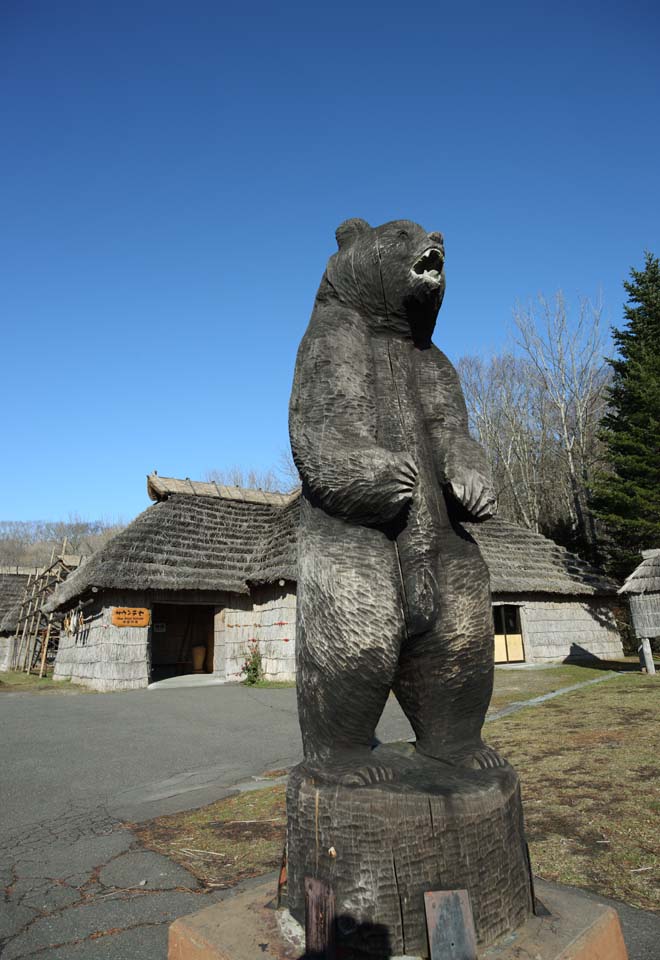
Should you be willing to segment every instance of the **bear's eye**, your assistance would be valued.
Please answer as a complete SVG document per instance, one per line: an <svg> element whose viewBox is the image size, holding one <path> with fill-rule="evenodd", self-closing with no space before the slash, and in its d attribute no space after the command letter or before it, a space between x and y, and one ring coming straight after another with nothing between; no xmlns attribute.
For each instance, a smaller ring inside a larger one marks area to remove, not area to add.
<svg viewBox="0 0 660 960"><path fill-rule="evenodd" d="M398 237L402 239L408 239L409 237L409 233L405 230L400 230L398 233Z"/></svg>

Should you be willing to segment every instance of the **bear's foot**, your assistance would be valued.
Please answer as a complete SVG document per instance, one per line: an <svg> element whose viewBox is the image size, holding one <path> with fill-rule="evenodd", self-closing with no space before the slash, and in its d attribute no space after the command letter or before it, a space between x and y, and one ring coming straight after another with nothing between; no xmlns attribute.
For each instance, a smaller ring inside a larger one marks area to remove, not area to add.
<svg viewBox="0 0 660 960"><path fill-rule="evenodd" d="M464 744L449 750L444 744L437 748L430 746L418 744L416 749L423 755L451 765L474 770L500 768L508 766L507 761L500 756L494 748L480 740L475 743Z"/></svg>
<svg viewBox="0 0 660 960"><path fill-rule="evenodd" d="M340 775L339 779L339 783L346 786L364 786L378 783L391 782L395 779L395 772L393 768L377 764L366 764L362 766L348 770Z"/></svg>
<svg viewBox="0 0 660 960"><path fill-rule="evenodd" d="M394 751L365 749L361 750L343 752L329 756L323 759L306 760L303 765L306 774L315 780L321 782L329 782L345 786L370 786L381 783L391 783L397 780L410 765L410 759Z"/></svg>

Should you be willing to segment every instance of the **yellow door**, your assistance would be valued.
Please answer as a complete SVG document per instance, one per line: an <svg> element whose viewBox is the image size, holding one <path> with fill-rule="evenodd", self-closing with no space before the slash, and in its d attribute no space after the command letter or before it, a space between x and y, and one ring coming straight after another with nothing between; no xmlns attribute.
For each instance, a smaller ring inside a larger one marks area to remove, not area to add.
<svg viewBox="0 0 660 960"><path fill-rule="evenodd" d="M495 634L495 653L494 657L495 663L503 663L507 662L507 654L506 637L502 634Z"/></svg>

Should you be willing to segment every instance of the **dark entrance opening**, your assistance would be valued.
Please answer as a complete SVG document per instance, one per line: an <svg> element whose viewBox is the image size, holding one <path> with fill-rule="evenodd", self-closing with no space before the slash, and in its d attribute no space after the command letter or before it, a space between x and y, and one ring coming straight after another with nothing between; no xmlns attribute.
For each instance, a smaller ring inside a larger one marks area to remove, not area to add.
<svg viewBox="0 0 660 960"><path fill-rule="evenodd" d="M151 640L151 659L150 682L190 673L211 673L213 669L214 621L214 606L170 604L154 604L152 611Z"/></svg>

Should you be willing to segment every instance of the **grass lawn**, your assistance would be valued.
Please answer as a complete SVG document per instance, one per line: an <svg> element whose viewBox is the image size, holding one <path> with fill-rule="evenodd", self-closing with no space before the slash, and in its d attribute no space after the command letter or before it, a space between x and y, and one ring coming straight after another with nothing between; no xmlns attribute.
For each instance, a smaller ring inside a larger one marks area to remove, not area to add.
<svg viewBox="0 0 660 960"><path fill-rule="evenodd" d="M540 877L579 886L646 909L660 910L660 758L658 754L658 722L660 718L660 681L632 673L585 688L487 724L486 737L516 766L522 781L527 829L534 871ZM145 845L182 863L209 886L222 888L279 868L285 836L285 785L279 784L262 790L247 792L200 809L161 818L133 827ZM531 697L603 672L563 666L558 671L499 671L501 704Z"/></svg>
<svg viewBox="0 0 660 960"><path fill-rule="evenodd" d="M41 678L33 674L29 674L19 671L0 672L0 692L43 692L66 693L70 694L94 692L81 685L74 684L67 680L55 681L48 675Z"/></svg>
<svg viewBox="0 0 660 960"><path fill-rule="evenodd" d="M631 674L588 687L487 724L486 737L517 769L521 779L527 830L534 872L543 878L580 886L645 909L660 910L660 758L659 754L660 681L643 675Z"/></svg>
<svg viewBox="0 0 660 960"><path fill-rule="evenodd" d="M296 686L296 682L294 680L288 681L278 681L260 680L254 683L248 683L243 680L240 684L251 688L291 688Z"/></svg>
<svg viewBox="0 0 660 960"><path fill-rule="evenodd" d="M606 671L601 668L586 667L574 665L558 665L560 666L536 669L530 668L495 668L494 689L489 712L494 712L514 702L529 700L565 687L603 676ZM623 663L614 667L624 669L628 664Z"/></svg>

